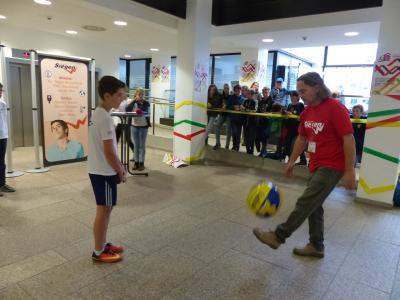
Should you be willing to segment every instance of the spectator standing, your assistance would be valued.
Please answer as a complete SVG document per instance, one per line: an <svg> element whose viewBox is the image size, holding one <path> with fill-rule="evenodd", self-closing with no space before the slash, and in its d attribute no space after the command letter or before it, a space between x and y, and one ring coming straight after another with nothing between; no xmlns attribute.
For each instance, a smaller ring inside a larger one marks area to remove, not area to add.
<svg viewBox="0 0 400 300"><path fill-rule="evenodd" d="M298 134L298 128L300 124L299 119L292 118L288 118L285 122L285 124L287 131L286 137L284 142L285 144L285 154L290 158L293 148L294 143ZM298 92L293 90L290 94L291 102L288 106L286 113L290 116L299 116L304 110L304 104L298 100L300 100ZM307 165L307 161L304 150L300 155L300 161L297 165Z"/></svg>
<svg viewBox="0 0 400 300"><path fill-rule="evenodd" d="M246 150L247 154L249 154L253 155L254 153L254 145L256 134L256 127L257 129L256 122L256 116L248 115L246 115L244 121L244 131ZM255 92L253 89L251 89L247 91L247 97L244 101L242 106L242 110L249 113L258 111L257 110L257 103L255 99L254 100Z"/></svg>
<svg viewBox="0 0 400 300"><path fill-rule="evenodd" d="M362 158L362 154L364 142L366 128L366 124L364 123L360 123L354 122L353 124L352 122L354 132L353 134L355 139L356 149L356 163L361 163ZM356 121L362 119L367 119L365 118L367 117L363 116L364 111L362 105L355 105L352 109L352 115L351 117Z"/></svg>
<svg viewBox="0 0 400 300"><path fill-rule="evenodd" d="M269 128L270 120L268 117L258 116L256 119L256 136L255 145L258 152L260 152L259 156L264 157L267 155L267 141L269 134ZM257 113L266 113L271 112L272 105L273 103L272 99L270 95L270 88L264 87L262 90L262 97L258 104Z"/></svg>
<svg viewBox="0 0 400 300"><path fill-rule="evenodd" d="M219 149L221 146L220 141L220 137L221 119L218 112L208 111L208 125L206 131L206 143L207 143L209 135L214 127L215 128L216 142L214 149ZM221 109L223 104L221 96L218 91L216 85L211 84L208 89L207 107L210 109Z"/></svg>
<svg viewBox="0 0 400 300"><path fill-rule="evenodd" d="M243 121L242 115L240 114L231 113L229 117L230 117L231 122L232 134L233 144L232 151L239 151L240 145L241 133L242 129ZM227 109L229 110L240 111L240 108L243 103L244 99L242 95L241 94L241 86L239 85L235 85L234 87L234 91L233 95L230 95L227 100Z"/></svg>

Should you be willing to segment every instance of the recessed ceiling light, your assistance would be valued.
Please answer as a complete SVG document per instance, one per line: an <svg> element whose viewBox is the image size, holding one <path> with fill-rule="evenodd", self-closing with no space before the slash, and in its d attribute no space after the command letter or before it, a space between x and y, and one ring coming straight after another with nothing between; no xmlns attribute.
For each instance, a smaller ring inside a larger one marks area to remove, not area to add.
<svg viewBox="0 0 400 300"><path fill-rule="evenodd" d="M126 26L127 24L127 22L123 21L114 21L114 24L120 26Z"/></svg>
<svg viewBox="0 0 400 300"><path fill-rule="evenodd" d="M154 51L155 52L159 51L159 49L155 48L150 48L150 51Z"/></svg>
<svg viewBox="0 0 400 300"><path fill-rule="evenodd" d="M0 19L6 19L6 16L2 15L0 15Z"/></svg>
<svg viewBox="0 0 400 300"><path fill-rule="evenodd" d="M125 58L131 58L131 55L126 55L128 54L124 55Z"/></svg>
<svg viewBox="0 0 400 300"><path fill-rule="evenodd" d="M269 43L274 42L274 40L269 38L267 39L262 39L262 42Z"/></svg>
<svg viewBox="0 0 400 300"><path fill-rule="evenodd" d="M359 32L345 32L344 35L349 37L358 36L359 34Z"/></svg>
<svg viewBox="0 0 400 300"><path fill-rule="evenodd" d="M43 5L51 5L52 3L51 1L47 0L34 0L35 3Z"/></svg>
<svg viewBox="0 0 400 300"><path fill-rule="evenodd" d="M73 30L66 30L66 33L75 35L79 33L78 32Z"/></svg>

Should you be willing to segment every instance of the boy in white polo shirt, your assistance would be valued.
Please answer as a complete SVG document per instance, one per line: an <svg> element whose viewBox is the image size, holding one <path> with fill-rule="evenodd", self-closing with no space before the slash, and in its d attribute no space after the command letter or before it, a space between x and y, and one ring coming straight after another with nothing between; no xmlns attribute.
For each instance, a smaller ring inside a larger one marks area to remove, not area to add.
<svg viewBox="0 0 400 300"><path fill-rule="evenodd" d="M8 135L8 118L7 120L8 108L6 102L1 99L3 91L3 85L0 83L0 196L4 196L1 192L15 192L14 188L6 184L6 171L5 158L7 145Z"/></svg>
<svg viewBox="0 0 400 300"><path fill-rule="evenodd" d="M97 208L93 229L95 246L92 256L93 261L105 262L110 263L120 261L122 258L121 254L124 249L120 246L114 245L106 240L106 235L112 209L116 204L117 200L117 183L125 182L126 178L125 169L118 157L117 152L117 147L115 130L113 121L109 111L113 108L118 108L120 104L126 97L126 87L123 82L112 76L105 76L100 79L98 86L98 90L100 98L100 102L97 108L93 111L89 125L89 149L88 162L89 174L96 200Z"/></svg>

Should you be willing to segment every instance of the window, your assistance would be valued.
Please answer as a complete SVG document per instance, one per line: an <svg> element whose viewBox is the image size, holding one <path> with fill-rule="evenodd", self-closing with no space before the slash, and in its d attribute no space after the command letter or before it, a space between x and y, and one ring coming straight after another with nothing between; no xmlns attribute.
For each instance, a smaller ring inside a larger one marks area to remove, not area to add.
<svg viewBox="0 0 400 300"><path fill-rule="evenodd" d="M146 84L146 60L142 59L144 60L131 60L130 63L129 85L129 88L132 89L139 88L137 87L145 88Z"/></svg>
<svg viewBox="0 0 400 300"><path fill-rule="evenodd" d="M326 65L334 65L367 64L373 64L375 60L377 51L377 44L376 43L372 44L357 44L349 45L333 46L329 46L328 49L327 60Z"/></svg>
<svg viewBox="0 0 400 300"><path fill-rule="evenodd" d="M230 55L213 55L215 60L213 82L219 89L223 88L224 83L227 83L231 85L236 84L240 77L240 54L234 54Z"/></svg>
<svg viewBox="0 0 400 300"><path fill-rule="evenodd" d="M125 83L126 85L127 83L127 72L126 65L127 61L123 59L120 59L119 62L119 79Z"/></svg>

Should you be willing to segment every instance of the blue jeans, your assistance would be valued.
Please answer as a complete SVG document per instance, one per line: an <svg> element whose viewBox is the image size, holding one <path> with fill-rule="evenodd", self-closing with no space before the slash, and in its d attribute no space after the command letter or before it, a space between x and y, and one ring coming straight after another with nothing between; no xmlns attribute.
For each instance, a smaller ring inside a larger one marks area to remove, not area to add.
<svg viewBox="0 0 400 300"><path fill-rule="evenodd" d="M131 139L133 140L134 146L135 152L134 150L135 162L140 163L144 163L145 158L146 142L147 135L148 131L148 127L136 127L132 126L131 129Z"/></svg>
<svg viewBox="0 0 400 300"><path fill-rule="evenodd" d="M6 168L5 159L7 144L7 140L6 138L4 139L0 139L0 187L4 186L6 182Z"/></svg>
<svg viewBox="0 0 400 300"><path fill-rule="evenodd" d="M220 145L220 131L222 124L223 120L222 116L218 115L219 116L210 116L206 130L206 137L207 139L209 135L212 130L213 127L215 127L216 145Z"/></svg>

